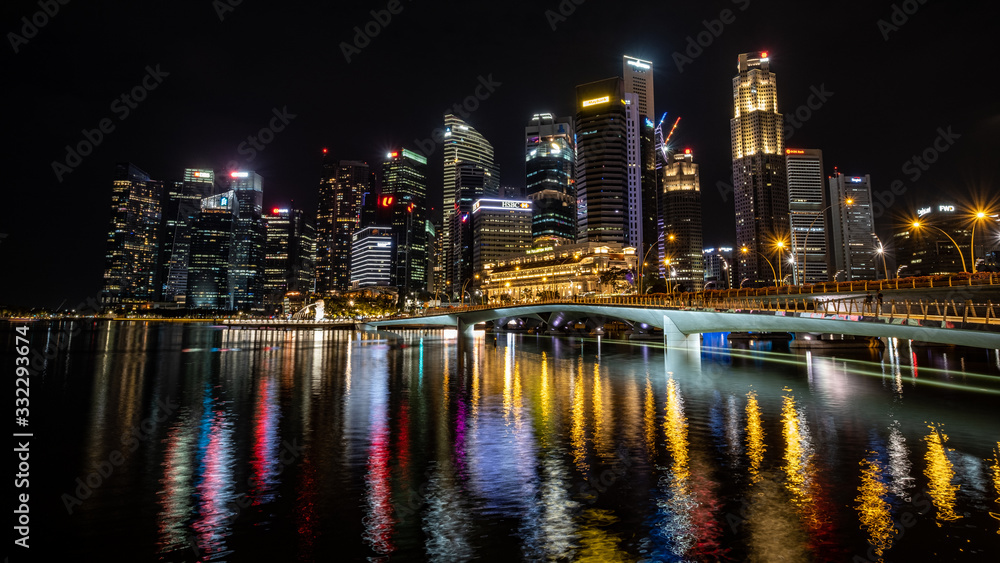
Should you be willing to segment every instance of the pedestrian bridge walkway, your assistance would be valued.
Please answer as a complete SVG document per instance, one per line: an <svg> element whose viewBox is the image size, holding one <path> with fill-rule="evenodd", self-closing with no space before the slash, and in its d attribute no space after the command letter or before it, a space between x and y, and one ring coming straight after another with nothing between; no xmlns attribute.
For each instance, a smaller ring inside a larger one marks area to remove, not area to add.
<svg viewBox="0 0 1000 563"><path fill-rule="evenodd" d="M455 327L462 333L470 333L474 324L505 319L534 318L546 324L558 317L616 319L662 328L667 346L698 346L701 332L797 332L895 338L928 342L1000 349L1000 308L990 303L980 304L947 302L894 302L866 305L862 302L837 300L825 301L790 296L783 299L750 298L710 300L691 298L612 296L614 297L561 299L504 305L478 305L431 310L421 315L365 321L361 326L365 331L411 326L432 326Z"/></svg>

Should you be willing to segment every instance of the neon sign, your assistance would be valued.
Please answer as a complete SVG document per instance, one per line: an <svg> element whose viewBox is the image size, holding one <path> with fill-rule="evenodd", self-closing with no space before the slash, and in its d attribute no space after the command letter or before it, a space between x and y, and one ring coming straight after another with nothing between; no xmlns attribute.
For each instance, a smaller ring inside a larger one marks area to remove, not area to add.
<svg viewBox="0 0 1000 563"><path fill-rule="evenodd" d="M233 178L245 178L249 176L249 173L244 171L244 172L233 171L230 175Z"/></svg>
<svg viewBox="0 0 1000 563"><path fill-rule="evenodd" d="M587 107L600 104L606 103L610 101L610 97L606 95L598 98L582 101L582 107Z"/></svg>

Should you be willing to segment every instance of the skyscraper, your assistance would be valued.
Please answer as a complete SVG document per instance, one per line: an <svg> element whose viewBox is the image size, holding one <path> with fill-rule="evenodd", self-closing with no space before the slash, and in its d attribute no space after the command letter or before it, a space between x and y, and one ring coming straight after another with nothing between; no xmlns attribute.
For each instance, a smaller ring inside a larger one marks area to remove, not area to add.
<svg viewBox="0 0 1000 563"><path fill-rule="evenodd" d="M532 215L531 202L527 200L497 199L484 199L474 202L472 210L473 242L473 270L477 273L482 271L485 264L495 263L498 259L530 248L532 239Z"/></svg>
<svg viewBox="0 0 1000 563"><path fill-rule="evenodd" d="M367 163L353 160L337 160L324 151L317 217L317 262L316 266L317 292L327 295L348 289L350 285L350 262L353 232L360 226L365 195L370 191L370 171Z"/></svg>
<svg viewBox="0 0 1000 563"><path fill-rule="evenodd" d="M116 165L112 184L111 217L107 239L106 262L102 292L102 305L114 309L133 310L143 304L154 300L158 297L157 278L159 258L158 249L161 222L163 189L162 182L151 180L148 174L131 163L120 163Z"/></svg>
<svg viewBox="0 0 1000 563"><path fill-rule="evenodd" d="M356 288L372 286L390 286L393 273L393 262L395 251L394 236L390 227L384 226L366 226L356 231L352 236L352 249L351 287Z"/></svg>
<svg viewBox="0 0 1000 563"><path fill-rule="evenodd" d="M870 176L847 176L837 171L828 180L828 199L832 205L830 211L830 256L832 260L830 266L835 275L842 272L845 276L838 281L871 280L875 279L876 257L874 251L876 247L873 221ZM850 206L845 202L852 200Z"/></svg>
<svg viewBox="0 0 1000 563"><path fill-rule="evenodd" d="M731 129L737 248L747 247L748 251L739 253L739 276L757 285L768 285L773 283L771 270L762 259L776 254L778 240L788 244L789 230L787 182L783 141L783 117L778 111L775 75L769 71L769 59L766 52L749 54L740 54L738 60L738 74L733 79L734 116L731 120Z"/></svg>
<svg viewBox="0 0 1000 563"><path fill-rule="evenodd" d="M427 291L428 286L426 221L428 214L426 197L427 185L427 159L421 154L402 148L388 153L382 167L382 193L393 197L392 229L395 236L396 249L395 270L393 282L402 293Z"/></svg>
<svg viewBox="0 0 1000 563"><path fill-rule="evenodd" d="M188 308L224 311L231 311L235 309L234 295L232 291L233 277L231 273L238 229L237 221L240 211L235 190L204 198L200 203L200 209L192 221L190 243L186 294Z"/></svg>
<svg viewBox="0 0 1000 563"><path fill-rule="evenodd" d="M307 294L313 290L314 280L315 229L302 210L282 208L273 208L271 213L264 215L266 234L264 277L263 284L265 311L270 314L276 314L282 310L286 293L291 291Z"/></svg>
<svg viewBox="0 0 1000 563"><path fill-rule="evenodd" d="M452 240L451 229L454 221L455 205L458 187L457 182L458 166L462 164L474 164L480 166L486 174L484 188L485 195L496 196L499 186L499 170L495 163L493 146L475 129L453 114L447 112L444 116L444 136L443 155L444 159L443 180L443 240L448 241ZM446 259L446 264L454 261L450 255Z"/></svg>
<svg viewBox="0 0 1000 563"><path fill-rule="evenodd" d="M643 216L642 177L643 170L641 134L644 120L644 116L640 114L638 107L638 97L635 93L625 92L624 96L626 115L627 145L627 194L625 207L626 225L626 245L634 247L638 250L643 247L643 237L644 231L642 223Z"/></svg>
<svg viewBox="0 0 1000 563"><path fill-rule="evenodd" d="M550 113L535 114L525 130L525 161L526 183L525 195L533 203L532 236L535 241L547 240L559 244L571 244L575 242L577 231L575 163L576 156L573 117L554 118Z"/></svg>
<svg viewBox="0 0 1000 563"><path fill-rule="evenodd" d="M638 114L652 119L655 115L654 106L654 90L652 62L625 55L623 61L624 93L634 93L637 97Z"/></svg>
<svg viewBox="0 0 1000 563"><path fill-rule="evenodd" d="M664 170L663 200L664 218L664 229L665 269L667 281L685 291L700 291L704 283L704 268L702 238L702 218L699 167L694 161L690 150L686 149L683 154L674 154L670 162Z"/></svg>
<svg viewBox="0 0 1000 563"><path fill-rule="evenodd" d="M488 171L478 164L470 163L462 163L456 167L456 195L451 216L450 241L445 241L449 246L448 255L449 259L446 284L449 296L455 296L468 279L472 279L474 274L474 250L472 210L474 202L484 197L486 184L488 180Z"/></svg>
<svg viewBox="0 0 1000 563"><path fill-rule="evenodd" d="M785 150L791 233L791 245L794 263L794 283L799 284L811 284L824 282L829 279L828 263L826 218L823 211L826 207L822 155L822 151L817 149L794 149L790 148ZM805 245L805 265L801 264Z"/></svg>
<svg viewBox="0 0 1000 563"><path fill-rule="evenodd" d="M160 256L162 270L163 290L162 300L182 304L186 303L186 296L189 252L190 248L190 228L195 216L201 211L201 200L215 194L214 171L206 169L189 169L184 170L182 181L173 183L173 188L168 191L163 217L164 225Z"/></svg>
<svg viewBox="0 0 1000 563"><path fill-rule="evenodd" d="M263 311L263 275L265 234L262 216L263 206L262 177L255 172L233 170L227 174L227 190L233 191L238 209L235 227L229 274L230 278L229 290L233 295L233 306L238 311Z"/></svg>
<svg viewBox="0 0 1000 563"><path fill-rule="evenodd" d="M577 113L576 120L577 142L577 160L578 242L611 242L626 244L627 166L628 152L625 104L621 78L614 77L577 86Z"/></svg>

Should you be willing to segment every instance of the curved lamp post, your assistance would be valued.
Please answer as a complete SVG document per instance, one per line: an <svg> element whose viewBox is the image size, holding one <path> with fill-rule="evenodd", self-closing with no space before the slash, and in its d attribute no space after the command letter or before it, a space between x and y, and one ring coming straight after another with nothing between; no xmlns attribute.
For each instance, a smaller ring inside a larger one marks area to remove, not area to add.
<svg viewBox="0 0 1000 563"><path fill-rule="evenodd" d="M877 234L872 233L872 235L878 243L878 247L875 252L880 255L882 259L883 265L884 274L888 282L888 272L885 260L885 253L884 246L881 241ZM877 274L876 279L877 281Z"/></svg>
<svg viewBox="0 0 1000 563"><path fill-rule="evenodd" d="M758 251L754 251L759 255L767 262L770 267L772 271L772 276L774 280L776 287L779 287L779 279L777 274L772 264L768 258ZM746 254L750 251L747 247L741 247L741 253ZM779 262L779 268L780 266L780 260ZM742 288L742 281L741 286Z"/></svg>
<svg viewBox="0 0 1000 563"><path fill-rule="evenodd" d="M943 230L937 227L930 225L924 225L919 222L920 221L916 221L911 224L914 229L918 229L924 227L935 229L943 234L954 244L960 255L961 263L962 261L963 273L968 272L964 258L964 254L962 252L960 247L956 241L949 235Z"/></svg>
<svg viewBox="0 0 1000 563"><path fill-rule="evenodd" d="M976 271L976 263L974 253L974 244L975 228L978 222L979 222L987 216L986 212L982 211L977 211L974 215L972 230L970 241L970 258L972 262L972 273L974 274Z"/></svg>

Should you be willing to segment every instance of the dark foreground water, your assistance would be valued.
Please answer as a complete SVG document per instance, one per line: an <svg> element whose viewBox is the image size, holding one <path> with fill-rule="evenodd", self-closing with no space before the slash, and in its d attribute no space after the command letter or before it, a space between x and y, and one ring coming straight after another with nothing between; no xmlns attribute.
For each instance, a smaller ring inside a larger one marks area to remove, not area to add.
<svg viewBox="0 0 1000 563"><path fill-rule="evenodd" d="M708 335L700 354L597 339L482 334L459 344L453 331L409 332L400 338L339 331L234 330L177 324L87 324L85 330L36 323L30 326L31 350L61 350L32 380L32 552L90 561L537 560L650 561L995 561L1000 549L1000 359L994 350L914 348L904 341L882 353L787 354L763 348L727 349L721 335Z"/></svg>

